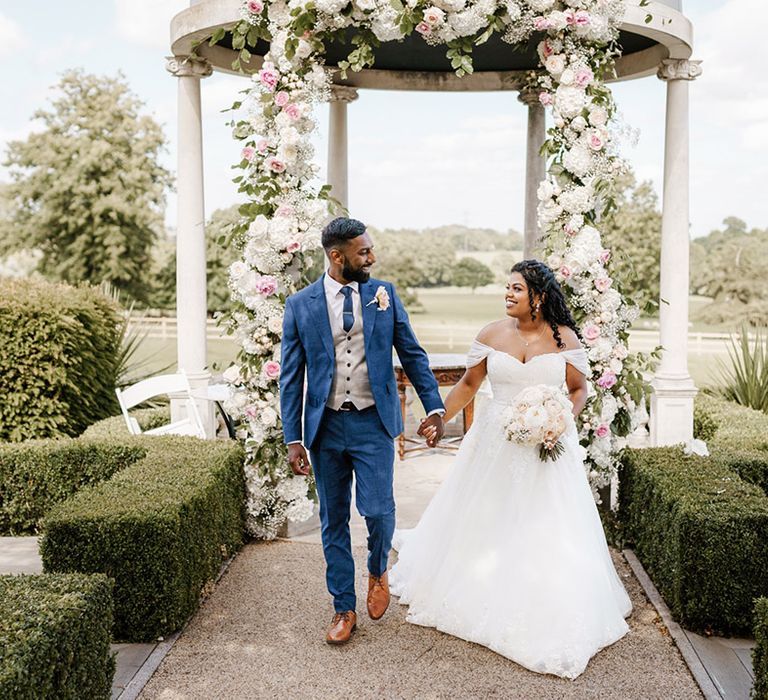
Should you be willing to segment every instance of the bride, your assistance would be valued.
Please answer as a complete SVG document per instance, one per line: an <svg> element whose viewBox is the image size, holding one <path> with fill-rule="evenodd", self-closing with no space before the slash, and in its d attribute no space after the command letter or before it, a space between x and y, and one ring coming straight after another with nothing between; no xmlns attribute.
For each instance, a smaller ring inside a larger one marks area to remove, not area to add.
<svg viewBox="0 0 768 700"><path fill-rule="evenodd" d="M576 326L552 271L540 261L526 260L513 266L505 296L507 317L483 328L469 350L466 373L445 399L445 421L452 419L473 397L487 375L494 398L465 436L452 468L414 530L396 532L395 545L400 555L390 574L391 590L408 608L407 620L483 645L534 671L573 679L583 672L592 655L626 635L631 604L613 566L583 463L583 454L573 422L561 439L566 449L555 461L541 462L535 447L517 445L504 438L502 411L522 388L534 385L566 386L576 416L587 400L588 361ZM435 433L422 427L419 431L434 445Z"/></svg>

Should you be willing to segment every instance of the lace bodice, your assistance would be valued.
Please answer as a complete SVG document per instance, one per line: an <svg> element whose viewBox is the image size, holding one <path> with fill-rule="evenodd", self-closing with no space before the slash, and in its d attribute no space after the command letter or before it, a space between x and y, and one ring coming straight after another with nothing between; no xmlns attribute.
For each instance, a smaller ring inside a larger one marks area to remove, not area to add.
<svg viewBox="0 0 768 700"><path fill-rule="evenodd" d="M529 386L540 384L560 386L565 382L566 364L571 364L585 375L589 375L589 366L586 351L582 348L538 355L524 363L508 353L493 348L475 340L470 347L466 363L468 368L478 364L487 358L488 377L494 400L505 402L510 401L520 391Z"/></svg>

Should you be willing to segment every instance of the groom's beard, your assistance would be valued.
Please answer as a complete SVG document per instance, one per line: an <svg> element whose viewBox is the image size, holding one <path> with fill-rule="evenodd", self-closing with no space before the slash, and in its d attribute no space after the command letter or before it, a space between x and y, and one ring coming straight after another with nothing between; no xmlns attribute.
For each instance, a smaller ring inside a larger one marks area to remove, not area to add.
<svg viewBox="0 0 768 700"><path fill-rule="evenodd" d="M370 273L363 270L362 268L356 269L351 268L346 260L345 261L342 272L343 278L349 281L352 281L360 283L367 283L370 277Z"/></svg>

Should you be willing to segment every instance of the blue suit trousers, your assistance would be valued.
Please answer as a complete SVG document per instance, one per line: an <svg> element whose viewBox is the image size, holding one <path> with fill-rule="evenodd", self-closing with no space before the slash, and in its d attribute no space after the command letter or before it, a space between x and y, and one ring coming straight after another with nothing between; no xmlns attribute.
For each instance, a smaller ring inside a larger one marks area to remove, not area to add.
<svg viewBox="0 0 768 700"><path fill-rule="evenodd" d="M336 613L356 609L354 560L352 555L349 525L353 474L356 488L356 505L359 512L365 519L368 531L368 569L375 577L385 573L395 525L395 504L393 490L394 458L394 441L384 428L375 406L359 411L335 411L326 407L316 438L311 446L310 453L319 496L322 539L327 568L326 575L327 587L333 598Z"/></svg>

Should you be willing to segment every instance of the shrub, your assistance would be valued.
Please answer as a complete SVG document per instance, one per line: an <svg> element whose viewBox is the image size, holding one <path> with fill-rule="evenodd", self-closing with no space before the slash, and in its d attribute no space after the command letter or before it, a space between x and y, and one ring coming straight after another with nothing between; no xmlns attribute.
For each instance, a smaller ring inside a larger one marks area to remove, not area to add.
<svg viewBox="0 0 768 700"><path fill-rule="evenodd" d="M762 597L756 601L755 610L754 633L756 645L752 653L755 680L752 695L755 700L768 700L768 598Z"/></svg>
<svg viewBox="0 0 768 700"><path fill-rule="evenodd" d="M703 395L696 399L696 413L717 426L714 434L708 441L713 449L723 455L730 466L744 479L758 486L768 495L768 416L761 412L719 398Z"/></svg>
<svg viewBox="0 0 768 700"><path fill-rule="evenodd" d="M716 390L724 399L768 413L768 351L764 329L754 329L754 342L749 339L750 327L743 323L738 340L732 338L729 347L729 363L719 360L720 376Z"/></svg>
<svg viewBox="0 0 768 700"><path fill-rule="evenodd" d="M0 440L19 441L26 439L77 435L95 421L115 414L119 410L114 392L119 346L119 319L117 307L95 289L24 279L1 279L0 284Z"/></svg>
<svg viewBox="0 0 768 700"><path fill-rule="evenodd" d="M99 421L92 425L82 434L82 438L93 439L111 439L124 440L131 437L122 414ZM130 410L130 415L137 420L142 430L145 431L166 424L170 421L170 407L165 407Z"/></svg>
<svg viewBox="0 0 768 700"><path fill-rule="evenodd" d="M51 507L69 497L84 487L95 484L110 477L120 469L141 459L146 453L146 449L138 445L131 445L68 439L33 441L0 445L0 535L35 534L40 520Z"/></svg>
<svg viewBox="0 0 768 700"><path fill-rule="evenodd" d="M0 697L18 700L78 700L82 698L109 698L115 663L110 651L110 631L112 623L112 582L105 576L68 575L0 576Z"/></svg>
<svg viewBox="0 0 768 700"><path fill-rule="evenodd" d="M730 634L748 633L752 625L753 598L768 593L768 498L755 486L741 479L726 456L703 458L683 455L679 448L656 448L641 450L624 450L620 472L619 508L627 539L634 543L638 555L678 621L689 629Z"/></svg>
<svg viewBox="0 0 768 700"><path fill-rule="evenodd" d="M177 630L197 608L202 590L219 572L223 557L228 557L241 545L244 531L244 508L243 451L237 443L198 440L194 438L151 437L136 439L149 446L146 457L93 488L82 492L55 507L45 519L41 551L45 570L55 572L104 572L115 580L115 638L131 641L148 641Z"/></svg>

